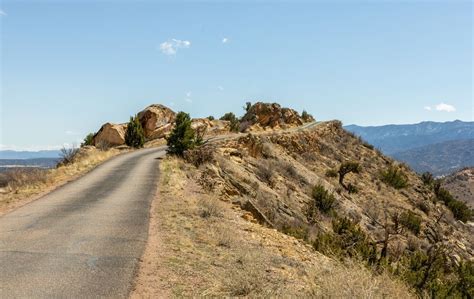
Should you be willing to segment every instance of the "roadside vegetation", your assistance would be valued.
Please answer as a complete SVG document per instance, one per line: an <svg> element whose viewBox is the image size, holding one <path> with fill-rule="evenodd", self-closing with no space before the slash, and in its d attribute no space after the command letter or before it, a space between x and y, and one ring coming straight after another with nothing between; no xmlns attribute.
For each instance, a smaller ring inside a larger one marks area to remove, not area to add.
<svg viewBox="0 0 474 299"><path fill-rule="evenodd" d="M130 117L130 121L127 125L125 136L125 141L126 145L127 145L134 148L141 148L144 146L145 140L145 136L143 128L139 120L138 116L133 116L135 117Z"/></svg>
<svg viewBox="0 0 474 299"><path fill-rule="evenodd" d="M179 112L176 117L175 125L170 135L166 138L168 147L167 152L172 155L183 157L185 152L203 144L203 137L198 134L194 130L191 125L191 119L188 113L183 112Z"/></svg>
<svg viewBox="0 0 474 299"><path fill-rule="evenodd" d="M87 135L86 136L81 144L81 147L88 146L92 146L93 144L95 133L90 133Z"/></svg>

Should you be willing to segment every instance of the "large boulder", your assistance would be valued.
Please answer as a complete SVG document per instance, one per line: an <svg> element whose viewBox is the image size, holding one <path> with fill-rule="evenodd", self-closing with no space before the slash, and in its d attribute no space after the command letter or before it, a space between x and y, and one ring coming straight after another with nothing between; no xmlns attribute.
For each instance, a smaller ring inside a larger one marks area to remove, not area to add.
<svg viewBox="0 0 474 299"><path fill-rule="evenodd" d="M244 130L251 130L271 128L271 129L295 127L303 125L304 121L297 111L289 108L282 108L278 103L266 103L258 102L251 106L243 117L241 122Z"/></svg>
<svg viewBox="0 0 474 299"><path fill-rule="evenodd" d="M117 146L125 144L125 135L127 124L119 124L105 123L101 128L96 134L93 139L93 144L96 146Z"/></svg>
<svg viewBox="0 0 474 299"><path fill-rule="evenodd" d="M167 107L159 104L154 104L149 106L142 111L138 113L138 117L143 128L144 129L145 137L150 140L151 139L163 138L171 131L176 114L176 113Z"/></svg>
<svg viewBox="0 0 474 299"><path fill-rule="evenodd" d="M192 123L191 125L194 130L199 134L203 134L207 135L212 136L229 133L230 131L230 124L228 121L218 120L212 120L212 121L206 118L198 118L196 119L192 119Z"/></svg>

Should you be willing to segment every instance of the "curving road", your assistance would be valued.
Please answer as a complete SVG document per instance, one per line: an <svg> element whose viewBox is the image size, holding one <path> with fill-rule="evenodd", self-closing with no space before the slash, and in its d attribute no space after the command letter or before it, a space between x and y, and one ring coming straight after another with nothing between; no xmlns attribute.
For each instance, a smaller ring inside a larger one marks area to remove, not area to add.
<svg viewBox="0 0 474 299"><path fill-rule="evenodd" d="M164 156L166 147L145 149L118 156L104 163L76 181L71 182L39 199L10 213L0 217L0 298L69 298L100 297L119 298L128 297L140 259L148 239L149 210L156 188L158 176L158 157ZM240 133L213 138L208 141L240 138ZM296 131L310 128L321 123L315 122L285 131Z"/></svg>
<svg viewBox="0 0 474 299"><path fill-rule="evenodd" d="M116 298L127 297L131 289L135 272L147 241L150 203L155 193L158 173L158 162L157 158L165 154L164 148L142 150L118 156L106 162L76 181L69 183L34 202L0 217L0 298L52 298L105 297Z"/></svg>

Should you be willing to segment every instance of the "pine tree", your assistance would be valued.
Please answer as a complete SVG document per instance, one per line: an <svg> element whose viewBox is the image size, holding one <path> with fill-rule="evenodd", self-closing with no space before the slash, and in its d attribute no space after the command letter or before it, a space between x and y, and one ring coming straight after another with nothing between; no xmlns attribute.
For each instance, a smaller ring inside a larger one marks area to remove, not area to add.
<svg viewBox="0 0 474 299"><path fill-rule="evenodd" d="M137 116L134 117L130 117L130 120L127 126L127 128L125 136L125 143L129 146L136 148L142 148L145 142L144 130Z"/></svg>
<svg viewBox="0 0 474 299"><path fill-rule="evenodd" d="M167 138L168 149L167 153L182 156L186 150L191 149L196 145L196 139L195 132L191 126L191 119L188 113L183 112L179 112L176 117L175 126L171 133Z"/></svg>

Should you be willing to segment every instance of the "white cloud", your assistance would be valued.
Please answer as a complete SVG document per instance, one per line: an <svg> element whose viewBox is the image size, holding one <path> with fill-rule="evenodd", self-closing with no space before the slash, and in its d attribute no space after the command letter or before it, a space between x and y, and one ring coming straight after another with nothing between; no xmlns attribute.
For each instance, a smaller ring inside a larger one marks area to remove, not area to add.
<svg viewBox="0 0 474 299"><path fill-rule="evenodd" d="M170 39L172 40L168 41L167 41L160 44L160 50L166 55L176 55L177 51L181 48L181 49L188 48L191 46L191 42L187 40Z"/></svg>
<svg viewBox="0 0 474 299"><path fill-rule="evenodd" d="M187 98L191 97L192 93L190 92L186 92L186 97L189 97Z"/></svg>
<svg viewBox="0 0 474 299"><path fill-rule="evenodd" d="M225 36L222 40L222 44L223 42L224 44L229 42L229 39L226 37Z"/></svg>
<svg viewBox="0 0 474 299"><path fill-rule="evenodd" d="M433 106L425 106L424 109L428 111L432 111L434 110L442 112L455 112L456 110L456 108L452 105L450 105L445 103L441 103Z"/></svg>
<svg viewBox="0 0 474 299"><path fill-rule="evenodd" d="M435 108L437 111L452 112L456 111L456 108L453 106L448 104L442 103L439 104L435 106Z"/></svg>
<svg viewBox="0 0 474 299"><path fill-rule="evenodd" d="M7 15L1 8L0 11L0 16L6 16Z"/></svg>
<svg viewBox="0 0 474 299"><path fill-rule="evenodd" d="M223 91L224 89L225 88L221 86L217 86L217 88L219 91Z"/></svg>

